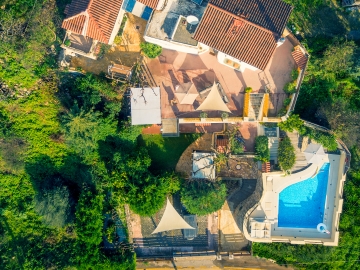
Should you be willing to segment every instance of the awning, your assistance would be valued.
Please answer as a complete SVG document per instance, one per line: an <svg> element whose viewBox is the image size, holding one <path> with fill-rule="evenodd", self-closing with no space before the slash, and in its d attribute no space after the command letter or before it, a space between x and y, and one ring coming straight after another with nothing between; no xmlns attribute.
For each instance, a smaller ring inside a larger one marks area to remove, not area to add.
<svg viewBox="0 0 360 270"><path fill-rule="evenodd" d="M308 163L317 163L322 160L325 156L325 153L322 145L312 143L308 145L309 146L305 149L304 154L306 159Z"/></svg>
<svg viewBox="0 0 360 270"><path fill-rule="evenodd" d="M161 120L160 97L160 88L156 87L152 88L147 87L145 88L131 88L131 117L132 125L160 124L161 124Z"/></svg>
<svg viewBox="0 0 360 270"><path fill-rule="evenodd" d="M218 88L215 82L214 83L210 91L210 92L206 98L202 103L196 110L199 111L223 111L231 113L231 112L227 106L224 102L222 97L219 92Z"/></svg>
<svg viewBox="0 0 360 270"><path fill-rule="evenodd" d="M169 200L168 198L167 200L167 204L163 215L158 225L154 231L151 233L153 234L161 232L179 229L195 229L188 224L178 213L172 205Z"/></svg>
<svg viewBox="0 0 360 270"><path fill-rule="evenodd" d="M199 95L199 94L195 86L192 82L187 82L189 83L184 83L182 84L176 89L175 94L180 104L193 104L195 100Z"/></svg>

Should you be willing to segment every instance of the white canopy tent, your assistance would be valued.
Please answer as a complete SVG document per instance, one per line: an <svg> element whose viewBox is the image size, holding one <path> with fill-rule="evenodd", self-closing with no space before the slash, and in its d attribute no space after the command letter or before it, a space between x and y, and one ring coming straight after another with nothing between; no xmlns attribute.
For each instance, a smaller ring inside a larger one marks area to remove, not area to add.
<svg viewBox="0 0 360 270"><path fill-rule="evenodd" d="M153 234L161 232L179 229L195 229L188 224L178 213L172 205L169 200L168 198L167 200L167 204L163 215L158 225L154 231L151 233Z"/></svg>
<svg viewBox="0 0 360 270"><path fill-rule="evenodd" d="M324 158L326 154L325 153L322 145L312 143L308 145L309 146L305 149L304 154L306 159L308 163L316 163L320 162Z"/></svg>
<svg viewBox="0 0 360 270"><path fill-rule="evenodd" d="M184 83L180 85L176 88L175 94L178 100L179 100L179 104L188 104L192 105L197 97L199 96L198 92L195 86L192 82L187 82L189 83Z"/></svg>
<svg viewBox="0 0 360 270"><path fill-rule="evenodd" d="M222 97L219 92L218 88L215 82L214 83L210 91L210 92L206 98L202 103L196 110L199 111L222 111L232 113L224 102Z"/></svg>
<svg viewBox="0 0 360 270"><path fill-rule="evenodd" d="M158 87L151 88L145 87L147 88L131 88L131 117L132 125L158 124L161 124L161 118L160 95L160 88Z"/></svg>

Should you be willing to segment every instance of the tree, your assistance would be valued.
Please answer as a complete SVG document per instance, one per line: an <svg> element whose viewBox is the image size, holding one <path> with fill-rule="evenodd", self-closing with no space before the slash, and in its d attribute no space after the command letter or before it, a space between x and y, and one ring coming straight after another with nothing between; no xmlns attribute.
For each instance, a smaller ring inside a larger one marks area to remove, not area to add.
<svg viewBox="0 0 360 270"><path fill-rule="evenodd" d="M279 165L283 171L287 173L294 165L296 160L295 150L289 138L290 137L285 137L280 141L278 151L278 159Z"/></svg>
<svg viewBox="0 0 360 270"><path fill-rule="evenodd" d="M65 118L64 124L66 135L65 139L67 144L78 154L83 157L86 162L91 163L99 157L97 152L98 146L98 142L101 140L105 140L107 136L116 134L116 122L109 118L103 118L100 112L94 112L92 111L86 112L75 107L70 112Z"/></svg>
<svg viewBox="0 0 360 270"><path fill-rule="evenodd" d="M326 50L322 59L319 59L319 65L322 71L324 78L334 81L338 78L342 78L351 71L353 63L354 50L356 49L356 44L352 41L345 41L336 40L334 44L329 46Z"/></svg>
<svg viewBox="0 0 360 270"><path fill-rule="evenodd" d="M103 207L103 199L104 201L103 195L95 194L85 187L83 191L80 196L76 210L76 223L75 225L77 237L76 244L77 249L76 250L77 260L82 267L96 265L100 259L100 251L99 246L102 241L103 221L104 218L102 213Z"/></svg>
<svg viewBox="0 0 360 270"><path fill-rule="evenodd" d="M190 214L205 215L210 214L220 209L224 203L226 198L226 185L221 182L212 182L205 180L194 180L185 182L181 190L181 201L187 210Z"/></svg>
<svg viewBox="0 0 360 270"><path fill-rule="evenodd" d="M70 207L69 192L67 186L60 186L49 190L49 189L37 194L35 197L35 210L38 214L42 216L44 223L50 226L58 227L62 227L70 221Z"/></svg>
<svg viewBox="0 0 360 270"><path fill-rule="evenodd" d="M268 145L268 137L266 136L257 136L255 140L255 146L256 160L263 162L267 162L270 161L270 151Z"/></svg>
<svg viewBox="0 0 360 270"><path fill-rule="evenodd" d="M155 58L160 55L162 51L162 47L161 47L158 45L146 42L142 42L140 45L140 47L142 51L147 57L151 58Z"/></svg>

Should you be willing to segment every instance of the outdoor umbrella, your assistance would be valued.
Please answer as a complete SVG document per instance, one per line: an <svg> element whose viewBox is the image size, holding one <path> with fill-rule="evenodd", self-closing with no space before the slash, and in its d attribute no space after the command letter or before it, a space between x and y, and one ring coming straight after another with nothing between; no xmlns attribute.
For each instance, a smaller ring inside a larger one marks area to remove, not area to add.
<svg viewBox="0 0 360 270"><path fill-rule="evenodd" d="M325 157L325 153L322 145L312 143L308 145L309 146L305 149L304 154L306 159L308 163L317 163L320 161Z"/></svg>

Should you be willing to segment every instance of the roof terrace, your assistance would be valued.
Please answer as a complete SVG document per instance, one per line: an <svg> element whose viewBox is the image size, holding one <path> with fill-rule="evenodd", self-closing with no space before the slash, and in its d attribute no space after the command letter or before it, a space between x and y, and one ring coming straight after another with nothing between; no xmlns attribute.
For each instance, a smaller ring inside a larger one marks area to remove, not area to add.
<svg viewBox="0 0 360 270"><path fill-rule="evenodd" d="M227 106L231 112L229 116L243 116L243 110L245 87L251 87L254 93L265 93L265 88L270 89L269 117L277 116L278 112L283 108L283 100L289 96L283 90L285 84L291 81L291 72L296 66L292 53L294 47L287 37L285 41L281 46L277 47L269 63L264 71L246 69L242 72L218 61L217 56L207 52L197 55L184 53L172 50L163 49L162 55L155 59L147 59L147 64L157 85L159 85L161 90L161 103L162 119L171 118L190 118L194 117L199 118L200 112L195 110L203 103L210 91L202 91L205 89L210 89L215 80L221 84L221 94ZM181 104L181 100L177 100L176 90L179 85L189 82L192 82L199 93L192 104ZM219 117L222 112L214 111L208 112L208 117Z"/></svg>
<svg viewBox="0 0 360 270"><path fill-rule="evenodd" d="M194 16L200 20L205 10L206 6L208 2L204 1L201 5L196 4L189 0L169 0L164 10L160 11L154 11L151 19L149 22L145 35L156 39L165 40L172 40L177 42L195 46L197 45L197 41L193 40L192 36L196 29L197 25L191 25L183 22L184 18L186 23L186 17L191 15Z"/></svg>

